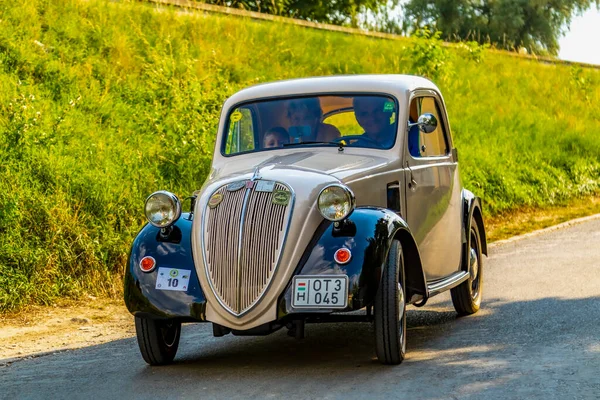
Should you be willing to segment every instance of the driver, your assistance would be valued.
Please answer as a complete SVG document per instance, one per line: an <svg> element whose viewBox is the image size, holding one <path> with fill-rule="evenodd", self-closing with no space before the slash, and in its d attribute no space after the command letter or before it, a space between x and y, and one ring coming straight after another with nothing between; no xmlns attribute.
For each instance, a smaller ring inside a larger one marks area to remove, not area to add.
<svg viewBox="0 0 600 400"><path fill-rule="evenodd" d="M357 121L364 130L363 137L373 140L372 147L383 148L390 148L393 144L395 140L395 124L390 122L391 116L395 109L395 104L391 110L385 106L392 102L384 97L374 97L355 97L353 100L354 113Z"/></svg>
<svg viewBox="0 0 600 400"><path fill-rule="evenodd" d="M308 98L293 100L288 103L288 110L287 110L290 127L306 127L309 135L301 137L301 142L316 141L329 142L340 137L340 132L335 126L321 122L322 116L322 110L318 98ZM290 128L290 134L292 133Z"/></svg>

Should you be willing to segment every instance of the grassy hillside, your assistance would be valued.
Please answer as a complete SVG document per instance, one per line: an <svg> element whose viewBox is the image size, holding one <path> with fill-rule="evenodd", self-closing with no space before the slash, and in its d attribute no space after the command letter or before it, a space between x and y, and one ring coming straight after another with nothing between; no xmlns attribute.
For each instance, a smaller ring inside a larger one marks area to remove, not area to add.
<svg viewBox="0 0 600 400"><path fill-rule="evenodd" d="M449 52L431 40L391 41L307 29L294 26L213 15L197 15L161 10L139 3L115 3L79 0L32 0L25 2L0 0L0 311L17 308L28 303L48 303L58 296L117 293L129 245L143 223L142 207L145 196L160 187L184 196L200 186L209 170L219 110L223 101L236 90L255 83L300 76L365 73L427 73L437 81L445 96L459 153L464 184L485 200L485 210L490 216L525 206L541 207L597 192L600 184L600 72L525 61L467 46Z"/></svg>

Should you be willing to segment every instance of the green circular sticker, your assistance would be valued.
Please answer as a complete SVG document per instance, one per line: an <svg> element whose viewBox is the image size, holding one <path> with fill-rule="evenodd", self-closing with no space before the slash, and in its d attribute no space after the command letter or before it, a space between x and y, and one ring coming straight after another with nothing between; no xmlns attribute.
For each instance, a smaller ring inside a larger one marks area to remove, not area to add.
<svg viewBox="0 0 600 400"><path fill-rule="evenodd" d="M169 273L170 276L174 278L178 276L178 270L176 269L172 269Z"/></svg>
<svg viewBox="0 0 600 400"><path fill-rule="evenodd" d="M282 190L278 190L273 192L272 202L277 205L287 206L289 203L290 197L290 193L287 191Z"/></svg>

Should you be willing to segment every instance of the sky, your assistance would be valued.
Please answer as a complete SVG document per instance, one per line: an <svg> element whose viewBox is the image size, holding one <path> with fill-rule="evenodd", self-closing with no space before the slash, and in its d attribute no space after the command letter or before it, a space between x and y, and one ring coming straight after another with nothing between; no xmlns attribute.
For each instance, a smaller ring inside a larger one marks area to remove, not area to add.
<svg viewBox="0 0 600 400"><path fill-rule="evenodd" d="M559 52L559 58L566 60L583 62L600 65L600 11L593 6L581 16L575 16L571 23L569 32L559 40L560 51Z"/></svg>

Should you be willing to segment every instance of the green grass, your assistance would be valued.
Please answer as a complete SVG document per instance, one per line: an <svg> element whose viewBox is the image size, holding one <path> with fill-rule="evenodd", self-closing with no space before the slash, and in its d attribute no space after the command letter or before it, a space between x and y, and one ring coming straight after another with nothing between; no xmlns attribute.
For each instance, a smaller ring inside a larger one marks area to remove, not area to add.
<svg viewBox="0 0 600 400"><path fill-rule="evenodd" d="M459 153L464 185L484 199L486 213L497 216L518 208L555 206L597 192L600 184L600 72L522 60L468 47L442 51L435 42L392 41L308 29L290 25L158 9L144 4L72 0L34 0L23 2L0 0L0 311L16 309L26 304L48 304L58 297L77 297L84 293L118 295L129 245L144 221L142 211L144 197L156 189L167 189L184 196L199 188L209 171L219 111L224 100L239 89L255 83L295 77L337 74L430 72L443 91Z"/></svg>

